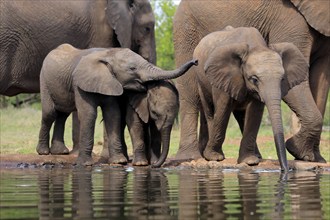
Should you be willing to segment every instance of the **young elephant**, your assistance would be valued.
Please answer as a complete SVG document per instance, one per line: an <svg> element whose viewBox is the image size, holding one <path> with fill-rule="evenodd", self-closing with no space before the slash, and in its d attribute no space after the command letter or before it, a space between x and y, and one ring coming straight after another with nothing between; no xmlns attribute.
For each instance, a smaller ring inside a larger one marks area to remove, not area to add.
<svg viewBox="0 0 330 220"><path fill-rule="evenodd" d="M133 165L140 166L144 166L150 163L154 167L160 167L165 161L168 154L170 142L170 136L173 124L178 113L179 107L179 97L177 89L171 81L160 81L155 83L153 82L147 84L147 92L129 95L127 106L126 122L131 138L133 146ZM161 151L161 143L163 147Z"/></svg>
<svg viewBox="0 0 330 220"><path fill-rule="evenodd" d="M241 117L240 125L243 135L240 146L238 163L244 162L250 165L259 164L259 158L255 153L257 133L262 119L264 103L268 109L272 125L277 153L282 170L288 171L281 113L281 98L285 101L288 90L301 83L307 83L308 77L308 65L299 50L292 43L284 43L274 44L269 47L257 29L250 27L235 28L228 26L224 30L212 33L203 38L195 49L193 58L198 58L201 64L197 69L198 73L199 93L207 123L209 135L207 145L203 153L204 157L209 160L223 160L222 144L224 140L229 117L232 111L245 112ZM306 95L310 95L310 91L306 91Z"/></svg>
<svg viewBox="0 0 330 220"><path fill-rule="evenodd" d="M163 71L145 60L139 55L128 49L118 48L94 48L82 50L73 47L67 44L63 44L48 54L43 63L40 79L41 89L42 115L42 120L37 151L40 154L59 154L68 153L68 150L64 144L63 135L65 122L69 114L73 111L77 110L80 123L79 149L78 164L92 165L92 159L91 155L93 146L95 122L97 115L97 107L101 106L106 131L109 141L109 163L126 163L127 159L122 153L120 130L120 126L121 116L118 101L118 97L122 94L124 89L139 91L145 91L146 89L143 83L151 81L175 78L185 73L192 65L196 65L198 61L190 61L177 70L171 71ZM54 120L55 124L51 147L49 149L49 132Z"/></svg>

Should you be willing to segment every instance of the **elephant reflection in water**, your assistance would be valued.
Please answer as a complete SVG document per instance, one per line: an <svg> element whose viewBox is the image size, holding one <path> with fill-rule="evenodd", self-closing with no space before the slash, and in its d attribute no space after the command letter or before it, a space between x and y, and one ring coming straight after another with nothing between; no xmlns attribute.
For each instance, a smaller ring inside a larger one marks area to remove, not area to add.
<svg viewBox="0 0 330 220"><path fill-rule="evenodd" d="M64 206L65 202L64 191L64 184L69 181L69 172L62 170L47 170L44 172L39 172L38 178L39 192L40 197L38 206L39 212L39 219L43 219L56 218L64 217Z"/></svg>
<svg viewBox="0 0 330 220"><path fill-rule="evenodd" d="M132 207L131 214L133 216L137 219L144 219L148 216L153 216L155 219L158 216L169 216L171 213L169 201L169 187L168 180L165 174L161 171L142 167L139 168L135 168L133 172L133 202L134 206Z"/></svg>
<svg viewBox="0 0 330 220"><path fill-rule="evenodd" d="M110 218L110 219L119 217L124 216L125 212L125 198L127 194L126 193L127 189L123 186L126 186L128 182L128 172L126 172L123 168L119 168L118 172L114 172L110 170L106 170L104 173L103 178L103 199L102 204L103 202L104 212L105 216Z"/></svg>

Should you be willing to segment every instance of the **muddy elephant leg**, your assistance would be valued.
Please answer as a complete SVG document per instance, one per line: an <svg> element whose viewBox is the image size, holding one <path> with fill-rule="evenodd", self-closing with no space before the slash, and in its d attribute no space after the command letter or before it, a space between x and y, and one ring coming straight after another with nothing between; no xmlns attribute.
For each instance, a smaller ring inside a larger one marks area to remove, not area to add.
<svg viewBox="0 0 330 220"><path fill-rule="evenodd" d="M240 146L239 154L238 163L245 163L249 165L256 165L260 162L258 154L256 154L256 146L257 148L256 142L257 136L261 122L263 114L264 106L265 105L256 100L251 100L248 104L245 113L244 126L243 130L243 134Z"/></svg>
<svg viewBox="0 0 330 220"><path fill-rule="evenodd" d="M322 117L320 112L315 103L310 90L308 82L304 82L291 89L288 93L283 99L297 116L299 118L301 125L300 131L286 141L286 148L296 159L300 160L320 162L325 162L325 160L318 152L315 156L315 148L319 149L320 137L322 129Z"/></svg>
<svg viewBox="0 0 330 220"><path fill-rule="evenodd" d="M69 113L59 112L57 112L57 117L55 123L54 129L53 131L53 135L51 143L50 153L54 155L70 154L69 153L69 149L65 146L64 139L65 122L69 115Z"/></svg>
<svg viewBox="0 0 330 220"><path fill-rule="evenodd" d="M73 111L75 112L72 112L72 135L73 147L70 153L71 154L78 154L79 150L79 130L80 124L77 111Z"/></svg>
<svg viewBox="0 0 330 220"><path fill-rule="evenodd" d="M246 115L246 110L235 110L234 109L233 114L236 120L237 121L240 128L242 134L243 134L244 128L245 119ZM262 156L260 152L256 141L255 143L255 155L260 159L262 159Z"/></svg>
<svg viewBox="0 0 330 220"><path fill-rule="evenodd" d="M211 161L221 161L225 159L224 154L222 150L222 145L225 139L226 131L232 109L232 102L230 97L226 94L222 92L215 92L213 97L217 97L213 99L214 105L214 111L212 115L212 108L206 108L205 103L205 98L201 95L201 99L206 118L208 122L208 126L209 136L207 144L205 149L203 153L204 158ZM218 89L213 89L216 90Z"/></svg>
<svg viewBox="0 0 330 220"><path fill-rule="evenodd" d="M104 121L105 129L107 134L108 140L109 160L107 161L111 164L125 164L128 162L123 152L122 146L122 142L121 119L121 114L118 102L116 98L111 98L104 100L102 107L102 113Z"/></svg>

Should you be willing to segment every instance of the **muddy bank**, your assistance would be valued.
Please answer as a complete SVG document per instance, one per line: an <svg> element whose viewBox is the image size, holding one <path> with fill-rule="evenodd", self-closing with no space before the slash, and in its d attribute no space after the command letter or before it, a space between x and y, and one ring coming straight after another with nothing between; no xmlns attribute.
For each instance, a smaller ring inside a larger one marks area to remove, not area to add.
<svg viewBox="0 0 330 220"><path fill-rule="evenodd" d="M0 168L37 168L42 167L46 168L59 167L73 167L77 158L77 155L42 155L44 156L33 154L7 154L5 155L0 155ZM271 160L267 159L263 160L256 166L249 166L245 164L237 164L236 159L230 158L220 162L211 161L207 161L203 159L184 161L175 160L170 158L169 157L162 167L165 168L179 168L210 169L229 169L252 170L279 170L280 168L279 164L277 160ZM296 170L317 170L322 169L330 172L330 163L322 164L324 163L317 163L290 160L288 163L290 168ZM108 164L104 164L99 156L94 156L93 158L96 166L109 166ZM133 166L129 162L126 166ZM119 165L110 165L113 166L121 166Z"/></svg>

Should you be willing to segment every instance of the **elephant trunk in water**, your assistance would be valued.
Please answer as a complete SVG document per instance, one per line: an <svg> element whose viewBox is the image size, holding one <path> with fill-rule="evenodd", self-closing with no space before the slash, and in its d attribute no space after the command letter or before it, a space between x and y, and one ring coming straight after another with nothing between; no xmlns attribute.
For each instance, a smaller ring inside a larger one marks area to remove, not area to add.
<svg viewBox="0 0 330 220"><path fill-rule="evenodd" d="M288 170L288 166L287 161L285 144L284 139L283 125L282 121L281 108L281 91L270 91L268 88L268 93L267 91L268 96L264 97L266 107L267 107L269 114L272 126L272 127L277 154L281 168L282 171L287 172ZM279 95L274 95L274 94L278 94Z"/></svg>
<svg viewBox="0 0 330 220"><path fill-rule="evenodd" d="M170 141L171 127L173 126L171 126L161 129L161 135L162 149L161 154L158 160L153 164L152 165L153 168L157 168L161 166L165 161L167 157L169 150Z"/></svg>
<svg viewBox="0 0 330 220"><path fill-rule="evenodd" d="M168 71L163 70L149 63L146 68L147 68L146 74L145 77L145 81L163 80L172 79L176 78L182 75L190 69L193 65L197 66L198 64L198 60L194 59L184 64L176 70Z"/></svg>

